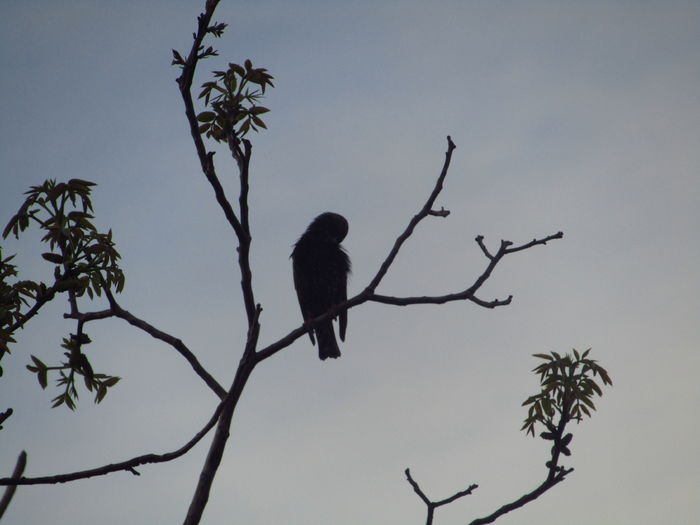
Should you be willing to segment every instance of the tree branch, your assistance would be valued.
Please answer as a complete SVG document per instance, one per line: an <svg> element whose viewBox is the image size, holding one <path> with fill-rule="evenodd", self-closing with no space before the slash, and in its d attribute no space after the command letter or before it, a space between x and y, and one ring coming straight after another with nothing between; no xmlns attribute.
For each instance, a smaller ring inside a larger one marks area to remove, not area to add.
<svg viewBox="0 0 700 525"><path fill-rule="evenodd" d="M205 12L198 16L198 25L189 54L182 68L182 72L177 81L185 107L185 112L202 170L207 179L213 187L216 199L239 239L244 237L244 231L225 193L216 173L213 160L214 152L207 151L199 131L191 92L191 88L195 70L199 59L199 52L204 38L207 33L211 19L219 0L207 0Z"/></svg>
<svg viewBox="0 0 700 525"><path fill-rule="evenodd" d="M96 468L66 474L29 478L14 476L10 478L0 478L0 486L50 484L62 483L104 475L114 472L125 470L137 475L136 467L147 464L167 462L182 456L195 446L209 431L216 423L226 403L230 402L231 396L227 396L219 404L211 417L202 429L198 432L183 446L173 451L162 454L148 454L136 457L129 460Z"/></svg>
<svg viewBox="0 0 700 525"><path fill-rule="evenodd" d="M182 65L182 72L177 81L185 107L185 112L202 170L214 191L216 199L222 209L227 220L233 229L239 241L238 254L239 265L241 272L241 283L245 308L249 327L252 326L255 309L255 302L252 286L252 274L249 262L249 250L251 239L248 218L247 196L248 192L248 168L251 152L250 141L243 140L245 150L242 157L236 152L237 146L232 149L233 154L239 165L246 168L241 170L240 219L237 217L216 173L214 162L214 152L206 150L197 121L191 90L194 75L200 56L203 39L209 31L212 16L220 0L206 0L205 11L198 16L198 27L189 55Z"/></svg>
<svg viewBox="0 0 700 525"><path fill-rule="evenodd" d="M244 303L248 320L249 327L253 326L253 320L256 314L255 299L252 284L252 271L250 265L250 247L252 239L249 222L248 196L249 190L249 168L252 151L252 143L246 139L241 139L244 147L242 152L238 144L233 144L231 150L239 168L240 190L239 200L241 223L245 236L239 239L238 255L241 272L241 283ZM238 137L233 136L230 141L238 141Z"/></svg>
<svg viewBox="0 0 700 525"><path fill-rule="evenodd" d="M490 262L484 271L469 288L460 292L437 296L403 297L386 296L375 294L370 295L367 300L380 303L403 306L415 304L442 304L453 301L469 300L485 308L493 308L510 304L512 300L512 295L503 300L496 299L487 302L477 298L474 294L489 277L498 263L505 255L530 248L534 246L546 244L550 240L563 238L562 231L540 239L535 239L528 243L516 247L510 248L512 241L501 241L501 247L495 255L490 254L483 242L483 236L479 236L475 239Z"/></svg>
<svg viewBox="0 0 700 525"><path fill-rule="evenodd" d="M118 304L109 290L106 290L111 305L110 309L96 312L68 314L64 314L64 318L70 318L85 321L89 321L115 317L125 320L130 324L144 331L153 337L162 341L170 345L184 357L198 376L202 379L217 396L222 400L226 395L226 391L207 370L203 367L194 354L181 340L156 328L147 322L135 316L123 308Z"/></svg>
<svg viewBox="0 0 700 525"><path fill-rule="evenodd" d="M531 492L524 495L515 501L502 506L496 511L490 515L483 518L479 518L469 523L469 525L482 525L494 522L498 518L507 513L517 509L536 499L557 484L565 479L566 475L573 471L573 468L560 471L554 478L545 480L541 485Z"/></svg>
<svg viewBox="0 0 700 525"><path fill-rule="evenodd" d="M456 146L452 141L450 135L447 138L448 147L445 156L445 160L441 172L431 193L421 210L413 217L404 231L399 236L396 240L389 254L380 267L377 273L363 293L372 294L383 278L396 257L402 245L412 234L417 224L431 213L432 206L443 187L443 183L448 171L451 160L452 153ZM444 218L448 213L443 209L441 214Z"/></svg>
<svg viewBox="0 0 700 525"><path fill-rule="evenodd" d="M259 332L259 316L262 310L257 304L252 326L249 330L246 345L234 379L223 407L221 415L206 459L204 464L183 525L197 525L200 521L209 497L210 489L222 458L226 443L230 434L230 428L234 412L243 390L253 370L259 361L255 359L255 353Z"/></svg>
<svg viewBox="0 0 700 525"><path fill-rule="evenodd" d="M416 493L426 505L427 509L426 525L432 525L434 514L434 510L439 507L451 503L460 498L471 494L479 486L475 484L471 484L468 488L440 501L434 502L430 500L410 474L410 469L406 468L405 473L408 481L411 485Z"/></svg>
<svg viewBox="0 0 700 525"><path fill-rule="evenodd" d="M405 230L401 233L375 276L364 290L341 304L335 306L323 314L295 329L282 338L257 352L255 357L258 362L268 358L290 345L298 338L307 333L308 329L337 316L340 311L355 307L368 301L401 306L416 304L441 304L452 301L467 300L486 308L494 308L510 304L512 300L512 295L505 299L485 301L475 296L476 292L490 276L497 265L505 255L530 248L537 245L543 245L551 240L563 238L563 233L559 232L512 248L513 243L509 241L501 241L501 246L495 255L490 254L483 242L483 236L479 235L475 240L489 260L487 267L469 288L459 292L438 296L406 297L395 297L375 294L374 291L388 271L403 244L412 234L418 223L429 215L447 216L449 212L443 209L436 212L431 209L441 190L449 168L452 153L456 146L448 135L448 145L442 170L429 197L421 209L411 220Z"/></svg>

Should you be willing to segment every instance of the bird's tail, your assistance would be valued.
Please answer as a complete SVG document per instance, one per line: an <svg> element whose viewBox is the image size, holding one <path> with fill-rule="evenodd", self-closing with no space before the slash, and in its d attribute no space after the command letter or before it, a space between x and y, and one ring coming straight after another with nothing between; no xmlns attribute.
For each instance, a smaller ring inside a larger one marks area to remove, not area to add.
<svg viewBox="0 0 700 525"><path fill-rule="evenodd" d="M328 358L338 358L341 354L335 336L332 322L329 320L316 327L315 331L318 339L319 353L319 357L322 361Z"/></svg>

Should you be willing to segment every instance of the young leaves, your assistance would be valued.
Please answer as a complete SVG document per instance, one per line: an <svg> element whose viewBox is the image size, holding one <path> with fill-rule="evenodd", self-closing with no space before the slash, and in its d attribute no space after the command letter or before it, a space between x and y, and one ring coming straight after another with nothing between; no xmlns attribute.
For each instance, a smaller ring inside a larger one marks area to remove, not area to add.
<svg viewBox="0 0 700 525"><path fill-rule="evenodd" d="M584 416L590 416L595 407L592 399L595 395L602 396L602 390L594 378L599 377L605 386L613 384L606 370L588 357L590 349L580 353L573 349L573 355L562 356L556 352L549 354L533 354L544 361L533 370L540 378L541 391L523 402L522 406L529 406L528 415L521 429L534 436L536 423L542 424L548 431L540 435L545 439L554 439L551 435L556 427L555 418L558 414L566 422L573 420L580 422Z"/></svg>
<svg viewBox="0 0 700 525"><path fill-rule="evenodd" d="M100 403L106 395L109 388L117 384L121 378L99 373L94 373L91 364L82 349L83 345L90 343L90 338L85 334L70 334L70 338L64 338L61 346L67 350L63 355L67 358L58 366L48 366L35 356L31 356L33 364L27 366L28 371L37 374L37 379L42 389L46 389L48 382L48 373L53 372L59 372L55 383L64 390L57 396L52 399L52 409L65 404L71 411L75 409L79 397L76 382L77 376L81 376L88 391L95 392L95 403Z"/></svg>
<svg viewBox="0 0 700 525"><path fill-rule="evenodd" d="M74 178L64 184L48 179L42 185L30 187L27 198L18 211L9 221L3 233L4 239L12 233L16 238L34 222L45 232L41 240L49 244L50 252L42 253L42 258L56 266L55 275L59 276L54 286L56 292L72 291L79 297L86 293L92 298L96 295L100 296L104 288L115 289L118 293L123 289L125 278L117 262L120 257L112 240L111 230L106 233L99 233L91 221L93 217L90 197L92 182Z"/></svg>
<svg viewBox="0 0 700 525"><path fill-rule="evenodd" d="M17 268L11 263L12 257L3 258L0 249L0 358L9 351L8 344L14 342L13 334L38 312L40 308L58 294L67 292L72 314L77 310L77 299L86 294L91 298L108 290L119 292L123 289L125 278L118 264L119 255L112 239L112 232L100 233L93 224L91 190L94 183L80 179L72 179L65 183L48 180L26 192L27 197L17 213L11 218L3 232L5 238L12 234L17 238L34 222L43 233L42 242L47 243L49 250L40 256L53 266L53 284L49 286L41 282L25 281L10 282L17 274ZM87 389L96 392L96 403L103 399L108 388L119 380L103 374L94 374L87 358L80 348L91 341L82 332L82 324L79 320L78 334L65 339L63 345L69 352L65 354L69 359L59 366L48 366L32 355L33 364L26 367L36 375L41 387L46 389L49 371L59 371L59 385L65 385L64 392L54 399L54 406L64 404L73 410L78 396L74 381L76 375L83 375Z"/></svg>
<svg viewBox="0 0 700 525"><path fill-rule="evenodd" d="M205 106L211 107L212 111L203 111L196 118L200 122L199 131L208 137L220 142L226 142L232 138L243 137L251 130L258 132L259 128L266 129L266 125L260 116L270 110L256 104L264 95L267 85L274 87L272 81L273 77L267 73L267 68L254 68L251 60L246 60L243 66L230 62L227 71L214 71L215 81L205 82L202 86L202 90L198 98L204 99Z"/></svg>

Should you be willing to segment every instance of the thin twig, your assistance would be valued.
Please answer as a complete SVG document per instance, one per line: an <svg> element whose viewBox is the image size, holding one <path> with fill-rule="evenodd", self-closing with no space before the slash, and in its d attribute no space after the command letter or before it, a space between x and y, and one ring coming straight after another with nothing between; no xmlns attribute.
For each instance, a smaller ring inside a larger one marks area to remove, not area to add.
<svg viewBox="0 0 700 525"><path fill-rule="evenodd" d="M445 156L445 160L441 172L431 193L426 202L419 212L413 217L404 231L399 236L396 240L390 252L380 267L377 273L363 293L368 295L372 294L388 271L389 268L398 254L400 249L403 244L412 234L419 222L429 215L433 205L443 187L443 182L447 175L449 168L453 151L456 147L452 141L450 135L447 138L448 147Z"/></svg>

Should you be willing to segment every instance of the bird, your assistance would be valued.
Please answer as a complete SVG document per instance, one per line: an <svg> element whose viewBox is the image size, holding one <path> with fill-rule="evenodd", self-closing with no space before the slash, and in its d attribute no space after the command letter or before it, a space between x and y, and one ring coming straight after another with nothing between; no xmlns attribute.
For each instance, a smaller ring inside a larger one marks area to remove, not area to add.
<svg viewBox="0 0 700 525"><path fill-rule="evenodd" d="M295 244L291 255L294 285L303 317L305 323L325 313L334 306L347 300L347 279L351 269L351 263L348 255L340 243L345 239L349 227L348 222L341 214L326 212L317 216L311 223ZM316 344L314 334L318 340L319 359L336 358L341 356L331 318L309 329L309 334L312 344ZM344 342L347 324L347 309L338 313L339 331L340 339Z"/></svg>

